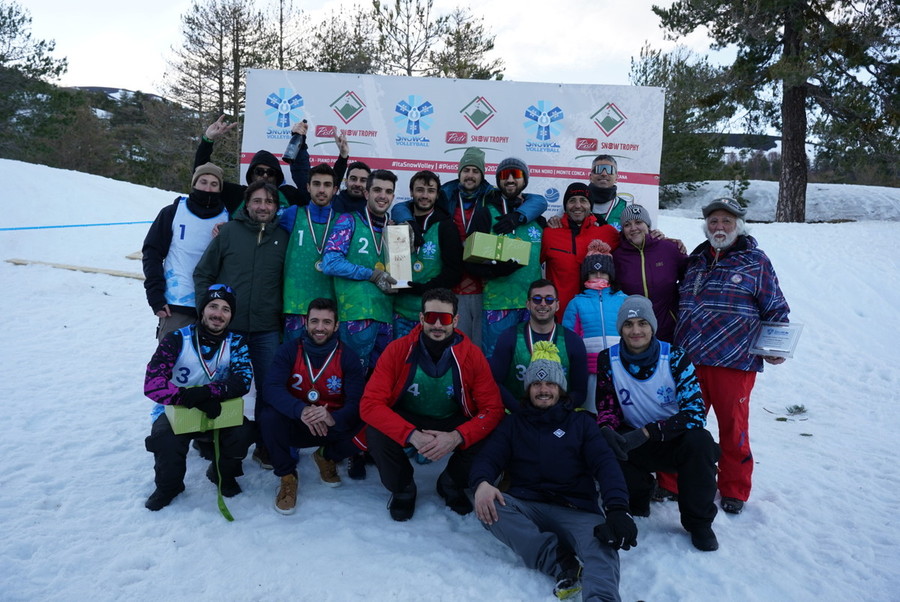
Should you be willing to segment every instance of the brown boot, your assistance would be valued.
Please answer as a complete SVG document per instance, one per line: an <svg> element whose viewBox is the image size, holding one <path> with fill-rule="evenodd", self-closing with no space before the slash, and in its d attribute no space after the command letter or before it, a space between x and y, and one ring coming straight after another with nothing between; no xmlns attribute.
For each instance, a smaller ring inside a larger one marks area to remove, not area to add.
<svg viewBox="0 0 900 602"><path fill-rule="evenodd" d="M295 512L297 498L298 482L298 476L294 473L290 473L281 477L281 483L276 495L275 504L276 511L282 514L289 515Z"/></svg>
<svg viewBox="0 0 900 602"><path fill-rule="evenodd" d="M323 483L330 487L339 487L342 483L341 479L337 472L337 467L336 462L327 459L321 454L322 447L311 455L319 471L320 477Z"/></svg>

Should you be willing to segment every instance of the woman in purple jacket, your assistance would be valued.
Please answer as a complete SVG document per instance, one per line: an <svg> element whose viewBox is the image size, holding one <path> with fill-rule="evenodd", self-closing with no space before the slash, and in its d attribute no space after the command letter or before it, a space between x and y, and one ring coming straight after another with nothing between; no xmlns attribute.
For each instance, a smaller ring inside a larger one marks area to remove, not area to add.
<svg viewBox="0 0 900 602"><path fill-rule="evenodd" d="M626 207L621 214L620 222L622 226L620 245L612 253L619 285L624 293L641 295L650 299L658 322L657 336L660 341L672 342L674 334L679 298L678 287L687 265L687 255L680 250L676 241L649 236L652 228L649 212L643 206L635 204Z"/></svg>

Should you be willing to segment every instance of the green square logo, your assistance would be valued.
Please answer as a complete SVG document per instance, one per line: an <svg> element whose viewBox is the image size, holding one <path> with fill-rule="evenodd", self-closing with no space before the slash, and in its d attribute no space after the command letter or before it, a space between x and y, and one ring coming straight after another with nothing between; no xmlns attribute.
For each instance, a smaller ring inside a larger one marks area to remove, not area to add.
<svg viewBox="0 0 900 602"><path fill-rule="evenodd" d="M603 133L608 137L620 127L624 124L627 119L626 115L613 103L607 103L590 117L592 120Z"/></svg>
<svg viewBox="0 0 900 602"><path fill-rule="evenodd" d="M477 130L482 127L494 117L496 111L488 101L482 96L477 96L461 109L460 113L462 113L467 121Z"/></svg>
<svg viewBox="0 0 900 602"><path fill-rule="evenodd" d="M357 96L355 92L347 90L329 105L340 119L346 124L350 122L364 110L365 106L362 100Z"/></svg>

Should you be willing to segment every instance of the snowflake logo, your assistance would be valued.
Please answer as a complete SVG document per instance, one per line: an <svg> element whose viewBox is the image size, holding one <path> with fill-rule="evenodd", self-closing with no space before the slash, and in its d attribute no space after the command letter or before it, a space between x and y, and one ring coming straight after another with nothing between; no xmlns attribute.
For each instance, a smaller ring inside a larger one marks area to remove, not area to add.
<svg viewBox="0 0 900 602"><path fill-rule="evenodd" d="M660 406L661 405L666 405L674 403L674 390L670 387L660 387L657 391L657 395L661 402Z"/></svg>
<svg viewBox="0 0 900 602"><path fill-rule="evenodd" d="M562 129L560 124L555 123L561 121L564 117L563 110L556 105L551 109L546 109L547 101L540 100L526 110L524 115L528 121L523 122L526 131L533 132L533 137L539 141L549 141L552 136L559 135Z"/></svg>
<svg viewBox="0 0 900 602"><path fill-rule="evenodd" d="M429 116L434 113L434 107L430 102L414 95L410 95L407 100L401 100L397 104L394 111L399 114L394 117L394 121L397 126L407 134L414 136L422 134L423 131L430 129L433 119Z"/></svg>
<svg viewBox="0 0 900 602"><path fill-rule="evenodd" d="M528 230L528 234L532 241L539 241L541 237L541 233L540 229L534 226L530 226Z"/></svg>
<svg viewBox="0 0 900 602"><path fill-rule="evenodd" d="M452 385L448 385L446 389L446 396L452 398L454 394L454 389Z"/></svg>
<svg viewBox="0 0 900 602"><path fill-rule="evenodd" d="M268 95L265 102L268 107L265 111L266 118L271 122L275 123L277 127L289 128L293 122L294 123L301 121L303 114L302 108L304 105L304 100L300 94L295 94L292 89L284 88L280 88L279 90Z"/></svg>
<svg viewBox="0 0 900 602"><path fill-rule="evenodd" d="M327 389L332 393L336 393L340 392L342 385L342 379L336 376L331 376L326 383Z"/></svg>
<svg viewBox="0 0 900 602"><path fill-rule="evenodd" d="M436 256L437 248L436 244L431 241L427 241L423 246L421 250L425 257L432 258Z"/></svg>

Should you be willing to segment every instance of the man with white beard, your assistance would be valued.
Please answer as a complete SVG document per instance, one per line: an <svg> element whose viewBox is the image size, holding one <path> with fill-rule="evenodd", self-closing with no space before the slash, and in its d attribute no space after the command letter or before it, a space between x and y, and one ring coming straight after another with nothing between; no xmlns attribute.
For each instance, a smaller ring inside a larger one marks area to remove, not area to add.
<svg viewBox="0 0 900 602"><path fill-rule="evenodd" d="M779 365L784 359L749 354L749 350L762 322L788 322L789 307L783 295L770 260L747 232L744 217L746 210L733 198L719 198L703 208L704 230L707 240L691 253L686 274L681 283L678 320L673 343L685 349L694 365L707 410L712 406L717 416L722 454L719 463L718 488L722 496L721 506L727 512L739 515L750 493L753 462L749 441L749 400L757 372L763 371L763 361Z"/></svg>

